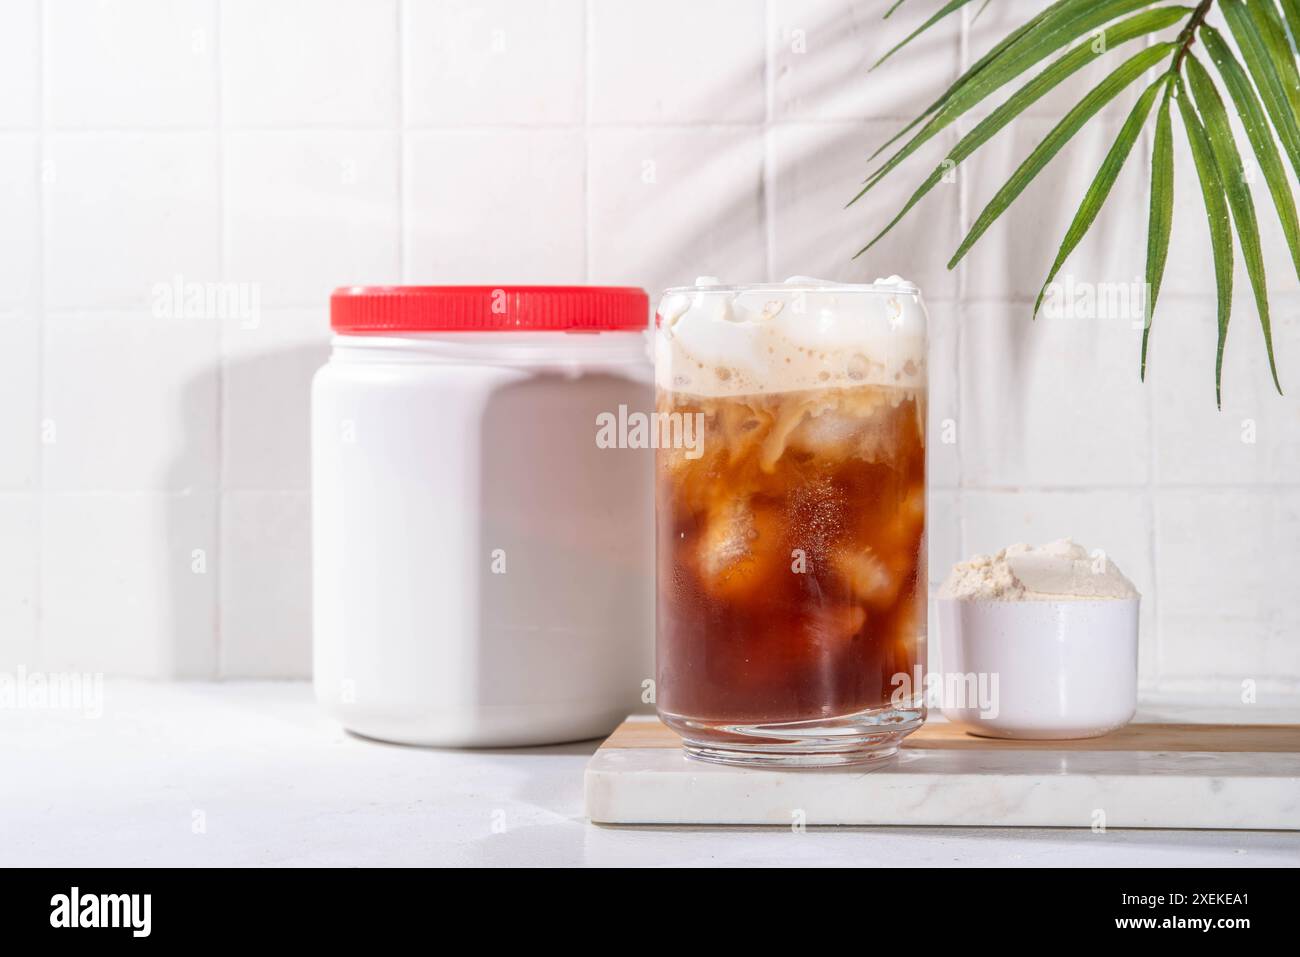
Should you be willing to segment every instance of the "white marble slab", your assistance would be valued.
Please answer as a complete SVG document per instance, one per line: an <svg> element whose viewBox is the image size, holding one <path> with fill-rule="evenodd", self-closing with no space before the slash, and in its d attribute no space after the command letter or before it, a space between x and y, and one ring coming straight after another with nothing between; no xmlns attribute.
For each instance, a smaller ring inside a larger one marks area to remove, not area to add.
<svg viewBox="0 0 1300 957"><path fill-rule="evenodd" d="M1119 828L1300 829L1300 754L1194 752L905 750L877 768L782 772L718 766L687 759L680 750L665 748L601 748L588 763L585 780L586 810L593 823L692 825L919 825Z"/></svg>

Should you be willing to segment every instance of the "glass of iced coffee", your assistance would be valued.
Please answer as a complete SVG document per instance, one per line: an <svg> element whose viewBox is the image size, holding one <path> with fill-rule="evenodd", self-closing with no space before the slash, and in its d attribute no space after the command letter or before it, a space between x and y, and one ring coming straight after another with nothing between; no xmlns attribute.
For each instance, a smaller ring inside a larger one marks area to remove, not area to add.
<svg viewBox="0 0 1300 957"><path fill-rule="evenodd" d="M898 278L848 286L798 278L782 284L727 286L710 279L666 291L656 314L657 709L695 758L742 765L816 767L861 763L885 757L924 720L922 669L926 628L925 508L926 315L918 289Z"/></svg>

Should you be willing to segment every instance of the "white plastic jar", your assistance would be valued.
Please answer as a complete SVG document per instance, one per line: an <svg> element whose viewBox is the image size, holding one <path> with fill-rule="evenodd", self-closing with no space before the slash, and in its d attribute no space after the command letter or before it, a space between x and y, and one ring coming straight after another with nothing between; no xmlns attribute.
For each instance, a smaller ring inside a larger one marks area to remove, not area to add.
<svg viewBox="0 0 1300 957"><path fill-rule="evenodd" d="M653 499L650 451L598 445L598 416L654 407L647 349L648 296L640 289L580 287L357 287L337 290L331 299L332 355L314 379L312 401L314 685L321 706L351 731L388 741L439 746L511 746L575 740L605 734L639 704L643 684L653 673Z"/></svg>

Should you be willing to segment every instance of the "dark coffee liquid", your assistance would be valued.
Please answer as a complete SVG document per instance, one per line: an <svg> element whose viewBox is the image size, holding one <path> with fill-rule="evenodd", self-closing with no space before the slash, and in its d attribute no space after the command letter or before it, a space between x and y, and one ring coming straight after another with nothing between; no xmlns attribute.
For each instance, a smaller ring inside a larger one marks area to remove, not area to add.
<svg viewBox="0 0 1300 957"><path fill-rule="evenodd" d="M656 455L658 600L657 693L661 713L694 721L760 724L838 717L890 705L897 675L912 677L925 624L924 511L924 393L875 386L709 399L660 389L658 412L705 415L703 455L692 460L685 449L661 449Z"/></svg>

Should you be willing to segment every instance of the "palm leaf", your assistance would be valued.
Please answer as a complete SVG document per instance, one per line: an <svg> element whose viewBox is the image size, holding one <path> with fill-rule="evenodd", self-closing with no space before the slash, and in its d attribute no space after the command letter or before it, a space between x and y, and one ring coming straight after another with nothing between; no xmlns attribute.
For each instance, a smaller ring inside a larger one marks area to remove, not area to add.
<svg viewBox="0 0 1300 957"><path fill-rule="evenodd" d="M1287 101L1291 105L1293 114L1300 115L1300 76L1286 27L1276 7L1268 2L1247 7L1268 50Z"/></svg>
<svg viewBox="0 0 1300 957"><path fill-rule="evenodd" d="M945 172L960 164L1028 107L1076 72L1106 52L1133 39L1167 28L1192 12L1190 8L1171 6L1143 12L1106 28L1101 35L1102 53L1097 52L1096 45L1090 41L1075 47L1039 74L966 134L909 199L900 212L868 243L853 258L868 250L887 234L910 210L942 180ZM863 189L848 202L850 206L865 194Z"/></svg>
<svg viewBox="0 0 1300 957"><path fill-rule="evenodd" d="M1294 59L1283 35L1279 35L1280 24L1272 24L1262 11L1253 17L1239 1L1225 0L1223 9L1230 28L1296 173L1300 177L1300 131L1295 110L1300 100L1300 91L1288 90L1281 77L1289 73L1289 82L1300 84ZM1260 113L1255 95L1227 45L1217 31L1207 25L1200 30L1207 43L1207 51L1222 75L1239 110L1243 107L1233 86L1247 90L1246 98L1254 103L1252 116ZM1256 3L1255 7L1271 6L1271 3ZM1265 124L1263 133L1272 141ZM1225 63L1233 79L1224 73Z"/></svg>
<svg viewBox="0 0 1300 957"><path fill-rule="evenodd" d="M937 99L901 130L875 150L868 158L868 162L872 161L897 141L905 136L947 103L955 93L968 83L990 63L997 59L1008 47L1050 15L1067 0L1059 0L1014 31L998 43L969 68Z"/></svg>
<svg viewBox="0 0 1300 957"><path fill-rule="evenodd" d="M1147 297L1141 350L1140 377L1144 382L1150 333L1166 262L1172 228L1174 173L1170 104L1171 86L1166 86L1165 94L1158 114L1155 141L1153 146L1146 272Z"/></svg>
<svg viewBox="0 0 1300 957"><path fill-rule="evenodd" d="M1266 117L1249 79L1219 32L1207 25L1200 29L1207 53L1218 68L1239 115L1273 199L1298 276L1300 276L1300 230L1294 198Z"/></svg>
<svg viewBox="0 0 1300 957"><path fill-rule="evenodd" d="M1281 5L1286 21L1287 28L1293 43L1300 44L1300 0L1281 0Z"/></svg>
<svg viewBox="0 0 1300 957"><path fill-rule="evenodd" d="M1058 5L1046 11L1042 19L1020 36L967 82L950 91L951 95L920 131L867 178L864 192L876 185L880 180L918 149L968 110L1010 81L1065 46L1099 26L1149 4L1151 0L1062 0Z"/></svg>
<svg viewBox="0 0 1300 957"><path fill-rule="evenodd" d="M1244 174L1244 168L1233 137L1226 110L1210 76L1194 55L1189 53L1185 59L1187 76L1222 178L1237 235L1253 290L1275 387L1281 392L1273 349L1265 273L1257 221L1250 189Z"/></svg>
<svg viewBox="0 0 1300 957"><path fill-rule="evenodd" d="M1215 373L1216 404L1221 408L1221 388L1222 366L1231 309L1234 264L1230 217L1222 179L1208 135L1193 107L1181 77L1177 81L1177 102L1201 187L1210 233L1217 293L1217 339Z"/></svg>
<svg viewBox="0 0 1300 957"><path fill-rule="evenodd" d="M1050 55L1101 24L1146 5L1150 0L1106 0L1100 4L1092 0L1059 0L994 48L963 76L937 102L935 114L921 131L880 168L868 176L867 182L872 183L882 177L959 116L1005 84ZM870 157L875 158L884 147Z"/></svg>
<svg viewBox="0 0 1300 957"><path fill-rule="evenodd" d="M949 269L953 268L992 224L1010 205L1045 166L1088 120L1145 71L1177 48L1174 42L1162 42L1139 52L1122 64L1083 98L1041 142L984 209L948 264Z"/></svg>
<svg viewBox="0 0 1300 957"><path fill-rule="evenodd" d="M1090 228L1109 194L1146 121L1155 98L1165 80L1163 79L1153 84L1140 96L1119 132L1115 142L1104 159L1077 212L1067 231L1056 258L1035 302L1034 313L1036 317L1049 287L1064 263Z"/></svg>
<svg viewBox="0 0 1300 957"><path fill-rule="evenodd" d="M919 27L890 49L875 62L870 69L874 69L878 67L922 33L949 15L972 1L970 0L949 0L944 6L930 17ZM884 15L887 19L897 8L897 3Z"/></svg>

